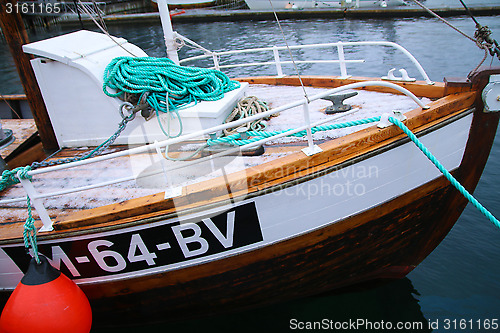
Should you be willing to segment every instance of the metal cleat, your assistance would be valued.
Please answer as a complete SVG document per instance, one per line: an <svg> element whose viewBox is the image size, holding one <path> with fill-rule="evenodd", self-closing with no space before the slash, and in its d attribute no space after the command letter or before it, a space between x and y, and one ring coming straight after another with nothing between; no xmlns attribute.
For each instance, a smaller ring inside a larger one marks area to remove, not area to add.
<svg viewBox="0 0 500 333"><path fill-rule="evenodd" d="M400 69L399 72L400 72L402 76L400 77L396 77L394 74L395 68L391 68L393 69L390 69L387 76L383 76L382 79L385 80L395 81L412 82L416 81L416 79L410 77L405 69Z"/></svg>
<svg viewBox="0 0 500 333"><path fill-rule="evenodd" d="M359 93L355 92L350 92L352 93L340 94L332 95L324 97L322 99L330 101L334 104L333 105L326 108L325 113L328 114L332 114L344 112L349 111L352 107L353 106L347 104L343 104L343 101L348 98L355 96Z"/></svg>
<svg viewBox="0 0 500 333"><path fill-rule="evenodd" d="M392 117L402 121L406 120L407 118L401 111L397 110L392 110L392 114L388 113L383 113L379 122L377 125L378 128L385 128L393 125L393 123L389 121L389 117Z"/></svg>

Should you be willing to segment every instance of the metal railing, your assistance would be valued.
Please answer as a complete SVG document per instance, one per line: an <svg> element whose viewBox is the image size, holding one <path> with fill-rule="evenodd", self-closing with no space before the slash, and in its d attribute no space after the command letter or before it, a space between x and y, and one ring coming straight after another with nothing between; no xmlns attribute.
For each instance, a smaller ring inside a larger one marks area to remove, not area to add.
<svg viewBox="0 0 500 333"><path fill-rule="evenodd" d="M338 63L340 70L340 78L345 79L349 77L346 65L351 63L362 63L366 61L362 59L356 59L350 60L345 58L344 47L365 46L383 46L393 48L401 52L411 61L427 84L433 84L434 82L430 80L427 74L421 65L411 53L401 46L392 42L376 41L354 42L339 42L332 43L312 44L305 45L283 46L276 46L260 48L254 48L219 52L203 49L205 54L197 56L186 58L180 61L181 64L197 60L212 58L215 69L220 70L238 67L265 66L274 65L277 77L281 77L285 76L282 65L296 63L296 64L309 63ZM338 59L326 60L281 60L280 52L290 52L294 50L317 49L337 48ZM221 59L227 57L240 54L250 54L253 53L259 53L270 54L269 61L227 64L221 64ZM187 41L189 41L178 34L177 37Z"/></svg>

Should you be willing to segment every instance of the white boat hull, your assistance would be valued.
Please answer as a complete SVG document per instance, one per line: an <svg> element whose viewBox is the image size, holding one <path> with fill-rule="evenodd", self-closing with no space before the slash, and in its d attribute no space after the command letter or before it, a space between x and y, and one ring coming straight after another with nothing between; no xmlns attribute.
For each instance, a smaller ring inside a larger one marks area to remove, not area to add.
<svg viewBox="0 0 500 333"><path fill-rule="evenodd" d="M226 206L203 211L180 219L174 218L125 229L55 240L39 241L39 251L50 259L51 264L80 284L106 282L169 271L197 265L269 246L275 243L305 234L370 209L413 190L439 177L440 173L411 141L346 167L302 183ZM472 120L472 113L421 137L421 141L429 148L449 171L458 168L462 160ZM0 290L13 290L24 274L19 267L26 258L23 244L13 244L0 247ZM153 238L157 240L156 244L152 243ZM160 234L164 237L153 237Z"/></svg>

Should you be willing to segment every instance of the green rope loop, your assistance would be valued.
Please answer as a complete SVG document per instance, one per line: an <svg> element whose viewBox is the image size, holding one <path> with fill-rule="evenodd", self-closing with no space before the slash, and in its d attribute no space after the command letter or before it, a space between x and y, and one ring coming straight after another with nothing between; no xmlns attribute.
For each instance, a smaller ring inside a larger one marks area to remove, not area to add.
<svg viewBox="0 0 500 333"><path fill-rule="evenodd" d="M34 224L35 220L33 219L32 212L31 201L28 195L27 197L27 201L28 217L24 225L23 236L25 247L27 250L31 246L33 250L34 256L37 263L41 263L38 255L37 240L36 236L37 232ZM0 190L3 190L8 187L16 184L20 183L20 179L25 179L32 180L32 176L27 173L32 170L31 166L26 166L24 167L19 167L12 170L3 170L0 182Z"/></svg>
<svg viewBox="0 0 500 333"><path fill-rule="evenodd" d="M494 216L471 195L446 169L437 159L409 129L400 121L392 117L389 117L389 121L399 127L413 142L424 154L439 170L450 182L460 193L497 227L500 228L500 221Z"/></svg>

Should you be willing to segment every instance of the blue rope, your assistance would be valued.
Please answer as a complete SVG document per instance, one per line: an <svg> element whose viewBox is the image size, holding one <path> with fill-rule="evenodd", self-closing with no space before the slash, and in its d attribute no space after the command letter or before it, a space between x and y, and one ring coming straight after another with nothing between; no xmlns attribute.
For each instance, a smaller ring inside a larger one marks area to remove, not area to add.
<svg viewBox="0 0 500 333"><path fill-rule="evenodd" d="M208 139L206 144L210 146L223 143L237 146L241 146L261 140L264 138L269 138L292 130L291 128L283 131L249 131L245 132L248 136L253 138L242 140L240 133L233 134L215 139ZM380 121L380 116L368 118L329 125L323 125L312 127L311 130L312 134L321 131L325 131L356 126ZM288 135L290 137L302 137L307 135L307 131L304 130Z"/></svg>
<svg viewBox="0 0 500 333"><path fill-rule="evenodd" d="M436 158L410 130L400 121L392 117L389 117L389 121L399 127L413 142L424 154L443 174L458 191L497 227L500 228L500 221L494 216L483 206L456 180Z"/></svg>

